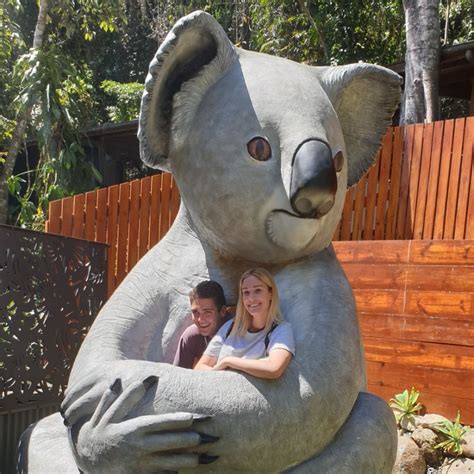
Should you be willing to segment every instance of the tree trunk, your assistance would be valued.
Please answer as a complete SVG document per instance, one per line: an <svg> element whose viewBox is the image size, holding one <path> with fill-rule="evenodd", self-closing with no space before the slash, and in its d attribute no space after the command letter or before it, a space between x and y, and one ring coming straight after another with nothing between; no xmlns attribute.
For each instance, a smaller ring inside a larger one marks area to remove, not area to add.
<svg viewBox="0 0 474 474"><path fill-rule="evenodd" d="M405 81L404 95L401 109L400 124L431 122L437 119L439 115L438 79L440 48L440 28L438 4L438 0L404 0L406 32Z"/></svg>
<svg viewBox="0 0 474 474"><path fill-rule="evenodd" d="M16 119L16 124L3 168L0 174L0 224L4 224L7 222L8 208L8 193L7 180L13 173L14 168L17 156L19 152L27 124L30 118L33 106L29 106L26 111L19 113ZM33 49L40 49L43 44L44 34L48 9L48 0L40 0L38 17L35 29L33 44Z"/></svg>

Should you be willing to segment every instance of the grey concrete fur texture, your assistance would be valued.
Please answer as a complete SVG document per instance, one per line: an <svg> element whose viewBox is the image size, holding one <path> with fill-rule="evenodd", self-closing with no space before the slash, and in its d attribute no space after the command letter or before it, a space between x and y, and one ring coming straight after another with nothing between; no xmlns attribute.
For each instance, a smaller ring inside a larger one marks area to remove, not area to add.
<svg viewBox="0 0 474 474"><path fill-rule="evenodd" d="M70 426L66 428L58 414L43 419L24 434L20 449L21 472L77 472L77 466L90 473L219 472L390 473L396 455L396 429L393 415L384 402L366 392L364 358L352 291L330 243L341 214L346 188L366 173L399 100L399 76L384 68L362 63L338 67L311 67L280 58L234 48L217 22L206 13L196 12L180 20L170 32L151 63L142 102L139 133L143 161L150 165L174 172L183 201L178 216L165 238L145 255L104 306L83 343L71 373L62 412ZM236 304L239 275L251 266L264 266L274 273L279 287L284 318L293 325L297 352L283 376L272 382L232 371L198 372L170 366L180 334L190 324L188 290L205 278L221 282L231 304ZM259 162L249 154L246 143L261 136L271 145L271 159ZM302 157L302 145L309 142L325 152L325 165L319 157ZM302 205L312 207L313 216L303 218L292 205L303 195ZM293 169L298 164L303 175L295 196ZM339 172L327 157L335 157L340 151L345 159ZM335 182L331 188L324 185L326 175Z"/></svg>

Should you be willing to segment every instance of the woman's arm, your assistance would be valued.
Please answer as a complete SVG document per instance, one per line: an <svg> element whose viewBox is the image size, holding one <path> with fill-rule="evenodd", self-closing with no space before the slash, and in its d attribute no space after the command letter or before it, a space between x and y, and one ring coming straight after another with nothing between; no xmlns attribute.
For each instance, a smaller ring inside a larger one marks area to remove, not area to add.
<svg viewBox="0 0 474 474"><path fill-rule="evenodd" d="M292 355L288 350L277 348L270 351L269 356L263 359L247 359L236 357L225 357L216 365L214 361L213 370L218 370L233 369L242 371L256 377L268 379L278 379L284 372L291 361Z"/></svg>
<svg viewBox="0 0 474 474"><path fill-rule="evenodd" d="M193 369L196 370L213 370L216 364L218 358L214 356L203 355L194 367Z"/></svg>

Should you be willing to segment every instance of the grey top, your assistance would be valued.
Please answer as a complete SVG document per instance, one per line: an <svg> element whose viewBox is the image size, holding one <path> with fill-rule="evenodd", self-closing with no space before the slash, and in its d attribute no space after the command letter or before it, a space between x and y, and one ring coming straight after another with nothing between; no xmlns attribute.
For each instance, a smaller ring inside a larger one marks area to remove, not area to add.
<svg viewBox="0 0 474 474"><path fill-rule="evenodd" d="M250 359L260 359L265 357L274 349L284 349L294 355L295 353L295 341L291 325L287 322L282 322L270 333L268 347L266 351L265 344L265 338L268 332L264 329L257 332L252 332L248 331L245 335L231 334L226 336L233 321L228 321L219 330L209 344L204 353L206 355L214 357L218 357L218 361L228 356L232 356Z"/></svg>

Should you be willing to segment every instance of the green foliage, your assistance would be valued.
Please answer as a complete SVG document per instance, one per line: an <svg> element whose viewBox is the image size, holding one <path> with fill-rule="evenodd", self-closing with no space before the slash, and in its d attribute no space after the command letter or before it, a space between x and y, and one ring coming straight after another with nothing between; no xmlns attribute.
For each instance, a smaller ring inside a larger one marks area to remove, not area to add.
<svg viewBox="0 0 474 474"><path fill-rule="evenodd" d="M420 392L416 390L412 387L409 393L406 388L402 393L395 395L395 397L391 399L389 405L394 410L396 419L398 424L401 425L413 421L415 415L422 409L422 405L418 401L420 394Z"/></svg>
<svg viewBox="0 0 474 474"><path fill-rule="evenodd" d="M135 82L129 83L121 83L109 80L106 80L101 83L101 87L105 92L113 97L115 101L115 105L109 106L107 108L109 118L112 122L117 123L133 120L138 118L141 98L143 91L143 85Z"/></svg>
<svg viewBox="0 0 474 474"><path fill-rule="evenodd" d="M7 177L8 188L16 203L11 210L10 220L19 225L36 228L40 228L45 219L49 200L93 189L102 179L94 165L85 159L79 129L97 121L96 104L92 82L93 71L81 61L80 44L93 39L98 31L113 32L124 18L124 0L107 0L103 2L80 0L74 2L59 0L49 3L47 18L47 35L40 48L21 53L19 47L5 59L0 54L0 60L11 65L10 70L4 79L0 76L1 85L11 84L3 98L8 106L3 108L5 116L0 117L0 145L3 158L12 134L13 117L29 116L29 136L36 138L40 154L39 161L35 169L29 169L27 156L26 163L27 170L19 175ZM18 27L12 7L6 16L11 29ZM15 0L7 0L12 6Z"/></svg>
<svg viewBox="0 0 474 474"><path fill-rule="evenodd" d="M463 452L463 446L462 446L465 436L471 429L467 426L462 426L460 423L460 413L458 410L457 416L454 422L448 421L441 422L434 428L445 440L438 444L434 448L440 448L445 452L455 456L460 456Z"/></svg>

